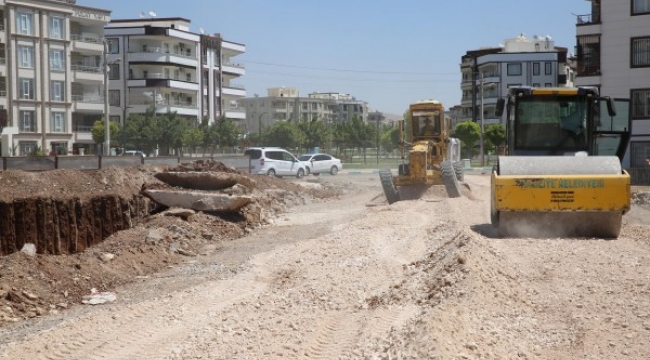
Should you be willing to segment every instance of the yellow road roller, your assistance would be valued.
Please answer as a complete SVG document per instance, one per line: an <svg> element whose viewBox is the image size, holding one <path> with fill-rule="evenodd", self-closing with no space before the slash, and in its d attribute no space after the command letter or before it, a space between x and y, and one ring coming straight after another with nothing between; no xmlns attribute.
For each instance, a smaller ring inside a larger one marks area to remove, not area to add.
<svg viewBox="0 0 650 360"><path fill-rule="evenodd" d="M581 237L618 238L622 225L622 217L630 208L630 175L622 168L621 163L630 139L631 125L628 99L616 99L600 96L597 87L553 88L512 87L504 98L497 99L496 115L500 117L506 112L506 155L499 156L491 174L491 221L501 237Z"/></svg>

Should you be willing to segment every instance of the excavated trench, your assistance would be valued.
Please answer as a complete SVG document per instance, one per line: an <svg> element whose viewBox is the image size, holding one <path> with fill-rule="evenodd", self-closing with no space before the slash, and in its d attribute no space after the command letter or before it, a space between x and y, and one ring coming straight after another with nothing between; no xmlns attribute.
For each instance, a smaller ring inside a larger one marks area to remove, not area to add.
<svg viewBox="0 0 650 360"><path fill-rule="evenodd" d="M78 253L100 242L115 233L132 227L133 223L147 214L153 206L151 201L137 194L128 199L117 195L104 195L92 197L59 199L40 197L17 199L0 203L0 255L8 255L21 250L26 243L34 243L38 253L56 255Z"/></svg>

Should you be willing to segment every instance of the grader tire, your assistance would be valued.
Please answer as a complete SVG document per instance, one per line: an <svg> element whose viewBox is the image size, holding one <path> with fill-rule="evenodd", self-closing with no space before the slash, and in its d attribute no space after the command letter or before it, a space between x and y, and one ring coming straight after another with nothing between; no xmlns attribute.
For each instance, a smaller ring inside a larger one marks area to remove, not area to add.
<svg viewBox="0 0 650 360"><path fill-rule="evenodd" d="M379 173L381 184L385 194L388 204L394 203L400 200L399 194L395 186L393 181L393 177L390 169L382 169Z"/></svg>
<svg viewBox="0 0 650 360"><path fill-rule="evenodd" d="M461 197L461 192L458 180L452 163L448 161L441 162L442 179L448 195L451 198L456 198Z"/></svg>
<svg viewBox="0 0 650 360"><path fill-rule="evenodd" d="M456 177L459 182L463 182L464 180L464 163L462 162L454 162L453 165Z"/></svg>

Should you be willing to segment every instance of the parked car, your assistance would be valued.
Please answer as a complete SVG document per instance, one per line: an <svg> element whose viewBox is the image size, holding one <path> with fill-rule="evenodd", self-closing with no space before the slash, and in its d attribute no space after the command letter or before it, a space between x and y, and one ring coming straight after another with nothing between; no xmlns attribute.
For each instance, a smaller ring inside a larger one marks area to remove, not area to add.
<svg viewBox="0 0 650 360"><path fill-rule="evenodd" d="M323 153L317 153L313 154L305 154L301 155L298 159L303 163L308 164L309 172L315 176L317 176L322 173L329 173L332 175L336 175L339 171L343 169L341 160L331 155Z"/></svg>
<svg viewBox="0 0 650 360"><path fill-rule="evenodd" d="M143 151L135 150L127 150L121 155L124 156L135 156L146 157L146 155Z"/></svg>
<svg viewBox="0 0 650 360"><path fill-rule="evenodd" d="M250 157L250 172L253 174L263 174L280 177L285 176L295 176L299 178L303 177L306 173L306 166L287 150L277 147L251 147L244 150L244 154Z"/></svg>

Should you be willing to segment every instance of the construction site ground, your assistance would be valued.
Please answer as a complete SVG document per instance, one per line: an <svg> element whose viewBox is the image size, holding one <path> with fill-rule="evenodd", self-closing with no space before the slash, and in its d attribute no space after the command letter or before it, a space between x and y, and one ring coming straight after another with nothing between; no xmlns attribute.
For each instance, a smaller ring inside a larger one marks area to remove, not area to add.
<svg viewBox="0 0 650 360"><path fill-rule="evenodd" d="M0 258L0 359L512 359L650 359L650 196L646 189L634 189L632 210L624 216L622 235L617 239L499 239L489 222L489 177L485 174L466 175L463 198L448 199L441 187L434 187L388 206L376 174L334 175L309 176L301 179L251 176L257 183L255 207L258 217L245 214L218 217L200 212L162 211L143 217L130 229L121 231L75 255L31 255L19 252ZM1 178L3 185L38 196L73 196L89 186L91 191L132 192L153 179L157 168L113 169L99 181L72 171L55 173L55 182L47 174L12 174L11 179ZM92 306L82 302L93 293L110 300Z"/></svg>

